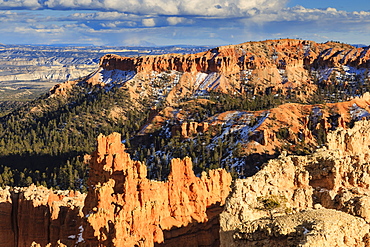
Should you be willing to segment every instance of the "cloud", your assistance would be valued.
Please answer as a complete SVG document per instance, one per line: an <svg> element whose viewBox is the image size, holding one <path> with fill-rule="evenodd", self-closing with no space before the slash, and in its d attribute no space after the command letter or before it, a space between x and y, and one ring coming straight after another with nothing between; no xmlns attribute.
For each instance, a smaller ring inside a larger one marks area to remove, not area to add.
<svg viewBox="0 0 370 247"><path fill-rule="evenodd" d="M190 24L194 24L195 22L195 20L187 19L189 18L179 17L169 17L166 19L168 24L170 25L174 25L183 24L183 25Z"/></svg>
<svg viewBox="0 0 370 247"><path fill-rule="evenodd" d="M60 19L67 20L73 20L78 21L85 20L93 20L97 21L99 20L104 21L123 20L129 20L133 18L139 18L139 16L135 15L117 12L113 12L105 12L85 13L74 13L65 17L64 17Z"/></svg>
<svg viewBox="0 0 370 247"><path fill-rule="evenodd" d="M328 21L341 21L345 22L359 20L370 20L370 12L363 11L357 12L358 11L350 12L344 11L333 8L319 9L311 9L305 8L301 6L297 6L292 8L284 8L277 12L263 13L259 13L258 15L254 15L252 19L256 21L266 22L279 21L287 21L292 22L299 21L303 22L316 21L322 23ZM330 22L326 24L330 25L335 26L336 23Z"/></svg>
<svg viewBox="0 0 370 247"><path fill-rule="evenodd" d="M185 1L173 0L26 0L0 0L0 21L7 24L0 26L1 37L0 42L5 44L11 37L18 42L36 43L51 42L64 42L62 38L79 42L84 41L113 45L117 42L136 44L141 44L149 41L159 44L224 44L239 43L251 40L256 40L285 37L315 39L320 41L326 39L342 40L348 42L355 39L360 40L370 40L370 12L364 11L349 12L330 8L323 9L305 8L301 6L285 7L287 0L192 0ZM45 11L26 11L31 9L42 9ZM365 41L355 41L359 43Z"/></svg>
<svg viewBox="0 0 370 247"><path fill-rule="evenodd" d="M126 1L116 0L0 0L0 9L42 9L65 10L86 10L109 11L114 11L144 15L150 15L154 14L158 15L173 16L179 15L184 16L206 16L239 17L248 16L250 10L257 9L261 11L275 11L283 8L288 0L202 0L191 0L187 1L179 0L130 0Z"/></svg>
<svg viewBox="0 0 370 247"><path fill-rule="evenodd" d="M146 27L154 27L156 24L155 20L152 18L147 18L149 19L144 19L142 20L142 24Z"/></svg>
<svg viewBox="0 0 370 247"><path fill-rule="evenodd" d="M0 9L28 9L32 10L44 8L43 7L42 1L41 3L40 0L0 0Z"/></svg>

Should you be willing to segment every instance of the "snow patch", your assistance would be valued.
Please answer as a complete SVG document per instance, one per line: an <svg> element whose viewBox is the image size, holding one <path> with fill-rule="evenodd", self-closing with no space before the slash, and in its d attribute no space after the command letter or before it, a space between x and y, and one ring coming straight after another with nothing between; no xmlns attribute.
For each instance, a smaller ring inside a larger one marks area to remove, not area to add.
<svg viewBox="0 0 370 247"><path fill-rule="evenodd" d="M197 90L195 94L197 96L199 96L206 95L209 91L217 89L220 83L219 81L221 76L217 73L215 72L213 72L208 74L204 73L198 73L196 78L195 87Z"/></svg>
<svg viewBox="0 0 370 247"><path fill-rule="evenodd" d="M364 109L360 107L359 107L355 102L351 108L350 107L350 112L352 119L357 120L362 120L360 119L365 118L370 116L370 113Z"/></svg>
<svg viewBox="0 0 370 247"><path fill-rule="evenodd" d="M167 97L174 87L178 84L180 79L181 73L177 72L178 71L161 72L159 73L155 71L152 71L151 76L152 79L149 83L149 87L151 87L147 89L151 90L152 95L157 99L153 101L157 104L158 104ZM145 92L145 90L142 91Z"/></svg>
<svg viewBox="0 0 370 247"><path fill-rule="evenodd" d="M126 82L130 80L136 75L135 71L124 71L116 69L112 70L104 70L100 71L100 81L105 84L123 84Z"/></svg>
<svg viewBox="0 0 370 247"><path fill-rule="evenodd" d="M80 230L79 234L77 236L78 238L76 243L80 243L85 241L84 240L82 236L84 231L84 229L82 225L78 228Z"/></svg>

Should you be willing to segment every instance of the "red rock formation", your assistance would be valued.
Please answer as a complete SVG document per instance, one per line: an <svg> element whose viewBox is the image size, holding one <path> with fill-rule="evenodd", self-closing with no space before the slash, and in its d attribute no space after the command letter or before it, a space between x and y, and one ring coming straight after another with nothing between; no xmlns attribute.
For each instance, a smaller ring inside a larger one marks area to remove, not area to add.
<svg viewBox="0 0 370 247"><path fill-rule="evenodd" d="M310 73L312 68L334 68L338 71L343 71L343 65L359 68L368 68L370 64L370 52L368 48L356 48L349 45L330 42L322 44L304 40L283 39L281 40L271 40L259 42L249 42L237 45L224 46L212 49L208 51L195 54L188 54L184 55L178 54L152 55L136 57L122 57L112 54L104 55L100 61L100 68L86 77L86 84L91 85L100 84L104 86L102 71L118 70L135 72L135 77L130 79L131 85L124 84L133 99L139 98L141 94L152 94L151 82L156 80L159 73L172 71L177 73L178 78L172 77L170 82L174 87L168 90L165 97L168 102L175 102L179 99L185 98L199 91L211 91L215 90L226 93L238 93L252 90L253 94L270 92L284 95L293 90L296 91L296 96L302 100L314 94L317 89L317 85L313 83L314 77ZM60 84L51 91L62 94L68 87ZM202 87L205 78L199 79L200 74L211 75ZM321 81L331 83L329 79ZM246 84L252 87L247 89Z"/></svg>
<svg viewBox="0 0 370 247"><path fill-rule="evenodd" d="M81 213L85 195L78 193L62 191L52 191L44 187L38 187L31 185L31 187L11 189L7 188L0 191L0 210L1 214L0 233L0 246L31 246L32 243L44 246L50 243L54 246L59 240L71 247L77 242L80 231L79 227L82 220L80 213Z"/></svg>
<svg viewBox="0 0 370 247"><path fill-rule="evenodd" d="M223 204L230 190L231 177L226 171L221 169L209 171L208 175L204 172L200 179L194 175L190 158L171 160L171 171L166 182L153 181L146 179L147 173L146 166L140 162L131 160L128 154L124 152L124 146L121 142L120 134L115 133L107 137L99 135L97 149L92 156L89 177L89 192L85 202L84 213L88 222L84 225L83 239L92 246L152 246L156 243L162 243L164 239L164 231L189 225L195 222L203 223L208 220L207 209L213 205Z"/></svg>
<svg viewBox="0 0 370 247"><path fill-rule="evenodd" d="M173 136L180 135L181 138L184 139L190 138L197 134L198 133L203 133L207 131L209 127L209 123L205 122L201 123L195 122L184 122L181 124L172 126L171 131L171 135Z"/></svg>
<svg viewBox="0 0 370 247"><path fill-rule="evenodd" d="M202 72L206 73L215 72L223 74L227 76L249 69L256 70L255 75L262 75L266 69L273 69L269 72L272 77L280 77L279 73L276 69L281 69L286 70L287 76L291 78L290 82L297 80L303 82L307 75L302 76L301 72L306 75L305 66L312 66L317 67L321 66L334 67L341 65L355 66L361 68L370 66L370 50L367 48L357 48L344 44L329 42L322 44L311 41L305 40L281 39L283 40L271 40L259 42L249 42L237 45L224 46L212 49L202 53L182 55L178 54L170 54L153 56L129 57L121 57L117 55L110 54L106 55L101 58L100 65L103 69L110 70L116 69L130 71L149 73L152 71L160 72L172 70L182 72L189 72L193 73ZM267 78L267 73L265 79L275 81L271 78ZM292 74L299 72L298 77Z"/></svg>
<svg viewBox="0 0 370 247"><path fill-rule="evenodd" d="M57 84L50 89L50 94L51 96L60 95L64 96L67 95L68 91L76 84L76 81L65 81L67 82Z"/></svg>
<svg viewBox="0 0 370 247"><path fill-rule="evenodd" d="M132 161L124 150L120 135L113 134L107 137L99 136L97 149L92 156L89 182L90 186L89 193L85 200L85 196L77 192L59 191L53 191L43 187L32 186L25 188L9 189L0 189L0 246L136 246L152 246L156 243L162 243L167 237L170 245L179 238L192 239L193 243L212 246L218 241L218 216L230 190L231 176L224 169L211 170L208 175L204 172L200 178L196 177L192 169L192 164L189 158L171 160L171 171L167 182L151 181L146 178L147 173L146 166L139 162Z"/></svg>
<svg viewBox="0 0 370 247"><path fill-rule="evenodd" d="M13 225L12 208L13 208L12 203L11 196L9 192L9 190L6 190L0 189L0 246L2 247L15 246L15 240L14 231L12 225Z"/></svg>

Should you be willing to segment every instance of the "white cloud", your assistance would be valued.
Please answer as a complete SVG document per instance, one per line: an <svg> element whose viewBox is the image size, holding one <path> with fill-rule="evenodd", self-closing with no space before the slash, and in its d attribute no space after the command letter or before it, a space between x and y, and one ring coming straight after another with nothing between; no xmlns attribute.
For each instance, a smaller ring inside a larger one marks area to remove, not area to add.
<svg viewBox="0 0 370 247"><path fill-rule="evenodd" d="M110 20L123 20L135 18L140 18L139 16L135 15L117 12L113 12L106 12L86 13L74 13L66 17L60 18L62 19L67 20L85 20L83 21L90 20L103 20L101 21Z"/></svg>
<svg viewBox="0 0 370 247"><path fill-rule="evenodd" d="M144 19L143 18L142 23L145 27L154 27L156 24L154 19L152 18L146 18L148 19Z"/></svg>
<svg viewBox="0 0 370 247"><path fill-rule="evenodd" d="M148 15L154 14L175 16L174 15L204 16L241 17L248 15L250 10L257 9L261 11L276 11L282 9L288 0L202 0L190 0L186 1L180 0L128 0L124 1L118 0L36 0L0 0L0 9L13 8L36 9L48 9L63 10L67 9L74 10L91 10L114 11Z"/></svg>
<svg viewBox="0 0 370 247"><path fill-rule="evenodd" d="M321 40L326 38L345 41L355 39L370 40L370 12L364 11L347 12L333 8L321 9L311 9L300 6L289 8L284 7L288 0L132 0L0 0L0 9L8 11L0 11L0 22L8 24L0 26L0 43L9 42L11 37L16 37L14 44L33 37L34 42L62 41L63 38L77 41L86 40L113 45L124 40L133 44L148 41L160 44L180 43L185 44L228 44L254 40L284 37L296 37ZM48 9L45 11L18 11L25 9ZM365 41L355 41L359 43Z"/></svg>
<svg viewBox="0 0 370 247"><path fill-rule="evenodd" d="M246 22L253 21L257 23L282 22L316 22L324 25L331 26L336 26L340 22L352 22L358 20L366 21L366 20L370 21L370 12L360 11L362 12L351 12L341 11L334 8L320 9L311 9L305 8L301 6L297 6L292 8L285 8L275 12L264 12L258 13L251 15L249 19L245 19Z"/></svg>
<svg viewBox="0 0 370 247"><path fill-rule="evenodd" d="M32 9L30 10L38 9L42 8L42 2L41 4L39 0L0 0L0 8L2 9L17 8Z"/></svg>
<svg viewBox="0 0 370 247"><path fill-rule="evenodd" d="M169 17L168 16L167 21L170 25L177 25L177 24L186 22L187 19L182 17Z"/></svg>

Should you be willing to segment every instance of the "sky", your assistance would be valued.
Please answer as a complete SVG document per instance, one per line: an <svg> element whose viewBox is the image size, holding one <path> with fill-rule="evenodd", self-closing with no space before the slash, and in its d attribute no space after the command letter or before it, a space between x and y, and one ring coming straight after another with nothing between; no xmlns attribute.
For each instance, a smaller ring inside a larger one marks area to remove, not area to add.
<svg viewBox="0 0 370 247"><path fill-rule="evenodd" d="M61 45L65 44L82 45L135 46L200 45L217 46L270 39L291 38L307 39L319 42L333 40L351 44L363 44L370 45L370 0L209 0L57 0L0 0L0 43L7 44L32 44Z"/></svg>

